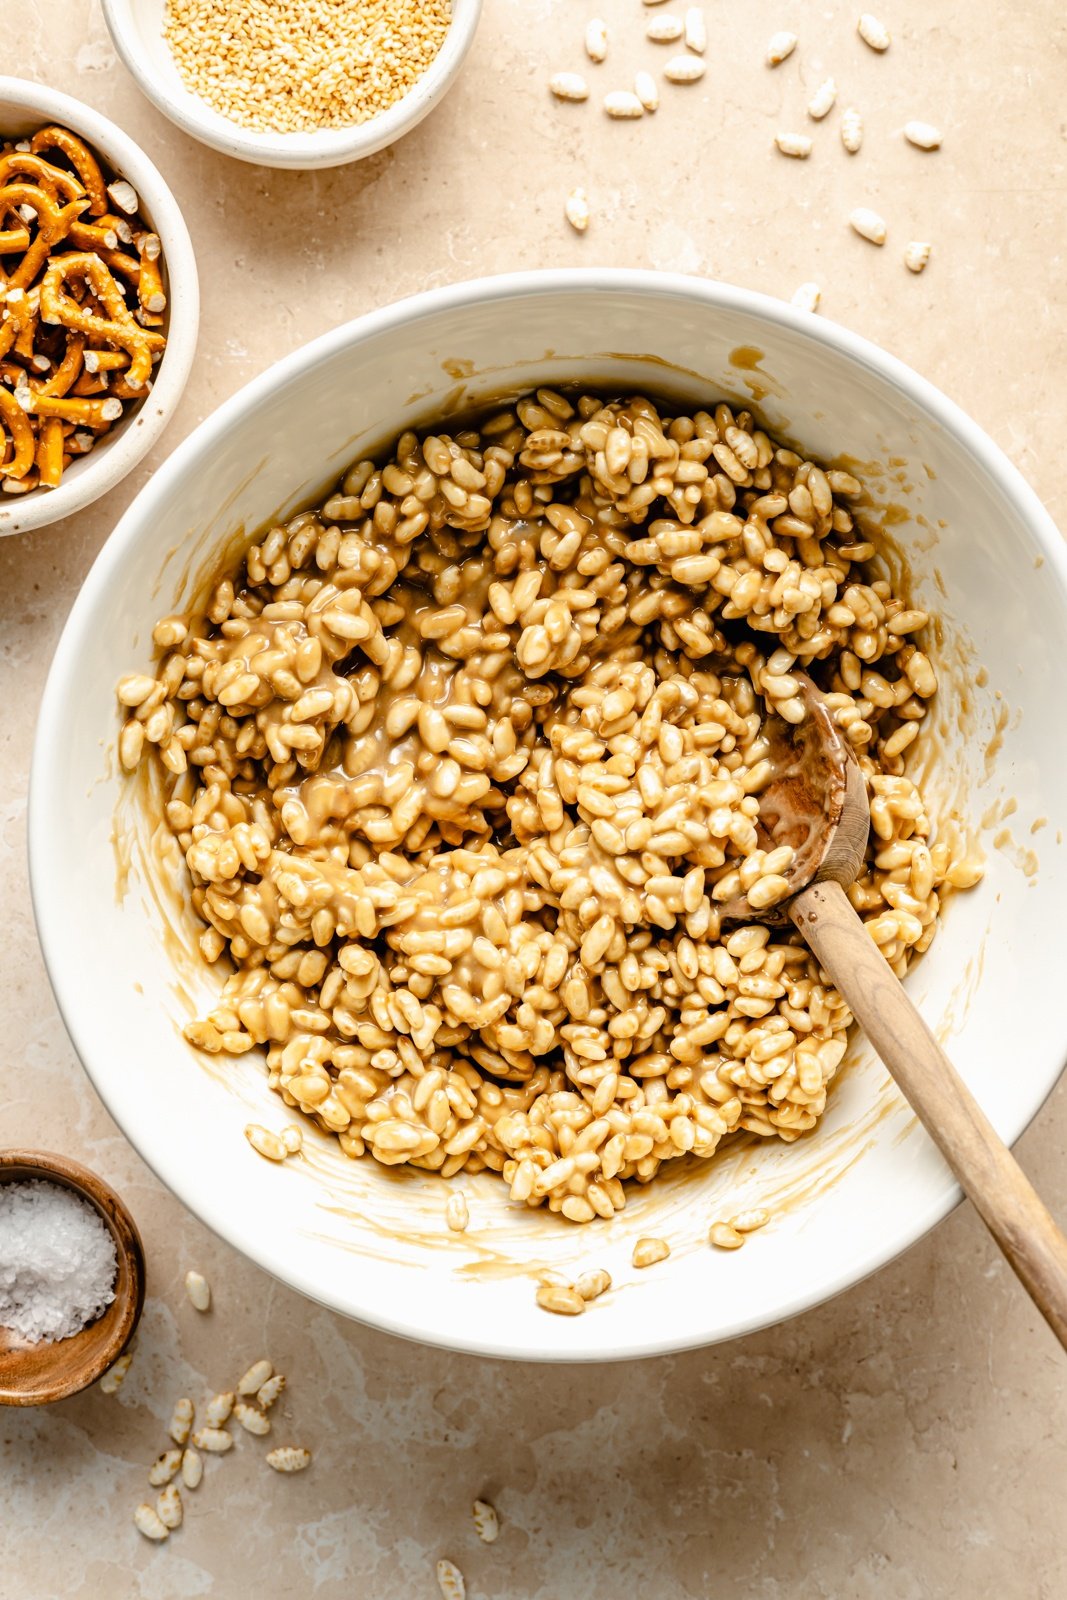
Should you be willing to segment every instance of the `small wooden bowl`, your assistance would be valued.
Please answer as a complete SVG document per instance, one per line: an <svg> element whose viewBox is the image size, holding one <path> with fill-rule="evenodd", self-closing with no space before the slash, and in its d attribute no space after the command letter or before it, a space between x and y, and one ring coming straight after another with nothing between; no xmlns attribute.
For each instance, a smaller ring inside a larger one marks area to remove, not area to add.
<svg viewBox="0 0 1067 1600"><path fill-rule="evenodd" d="M130 1212L114 1190L91 1171L63 1156L24 1150L0 1151L0 1183L42 1179L64 1185L92 1203L114 1238L118 1267L114 1300L98 1319L73 1336L59 1341L25 1344L0 1326L0 1405L30 1406L49 1403L75 1394L97 1380L116 1361L131 1340L143 1307L145 1287L145 1262L140 1236Z"/></svg>

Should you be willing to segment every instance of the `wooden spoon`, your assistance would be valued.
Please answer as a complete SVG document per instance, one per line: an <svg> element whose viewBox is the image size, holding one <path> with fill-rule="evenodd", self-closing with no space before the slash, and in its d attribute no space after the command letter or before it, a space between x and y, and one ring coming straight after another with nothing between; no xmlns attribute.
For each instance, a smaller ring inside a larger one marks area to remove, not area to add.
<svg viewBox="0 0 1067 1600"><path fill-rule="evenodd" d="M771 716L763 728L774 773L760 797L759 829L764 846L793 845L797 857L787 876L793 894L770 909L754 911L742 895L722 906L723 920L794 924L834 983L1062 1345L1067 1349L1067 1239L939 1046L844 893L862 868L869 828L869 812L865 781L850 746L839 732L821 695L809 679L796 672L806 716L798 726Z"/></svg>

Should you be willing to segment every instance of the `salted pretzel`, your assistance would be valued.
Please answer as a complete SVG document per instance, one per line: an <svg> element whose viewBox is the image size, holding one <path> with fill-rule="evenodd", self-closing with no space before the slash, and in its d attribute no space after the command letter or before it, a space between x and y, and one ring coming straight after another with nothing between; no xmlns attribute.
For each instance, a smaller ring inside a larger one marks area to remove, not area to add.
<svg viewBox="0 0 1067 1600"><path fill-rule="evenodd" d="M41 286L41 317L45 322L62 325L85 334L87 338L126 350L131 357L126 380L130 388L139 390L152 373L152 352L144 330L138 326L128 308L121 290L105 264L94 253L82 252L59 256L46 270ZM86 309L64 290L70 277L80 277L109 314L106 318Z"/></svg>
<svg viewBox="0 0 1067 1600"><path fill-rule="evenodd" d="M108 211L108 194L103 174L95 157L87 145L69 130L52 124L39 130L30 141L30 151L35 154L48 149L57 149L64 155L74 169L90 201L90 214L97 217Z"/></svg>
<svg viewBox="0 0 1067 1600"><path fill-rule="evenodd" d="M34 281L55 248L66 236L74 222L90 203L86 195L61 206L38 186L15 180L0 192L0 199L9 206L27 205L36 213L37 233L17 266L7 279L8 288L28 287Z"/></svg>
<svg viewBox="0 0 1067 1600"><path fill-rule="evenodd" d="M0 460L0 476L21 480L33 465L35 453L35 438L27 415L14 395L0 386L0 423L5 431L3 456ZM11 460L6 459L8 447L12 452Z"/></svg>

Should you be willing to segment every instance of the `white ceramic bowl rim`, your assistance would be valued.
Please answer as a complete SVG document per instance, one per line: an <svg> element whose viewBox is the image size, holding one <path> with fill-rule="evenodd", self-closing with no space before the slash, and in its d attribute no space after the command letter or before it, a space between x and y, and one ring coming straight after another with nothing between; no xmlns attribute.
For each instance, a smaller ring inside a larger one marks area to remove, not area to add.
<svg viewBox="0 0 1067 1600"><path fill-rule="evenodd" d="M42 123L59 123L79 134L134 186L162 242L169 281L170 299L167 347L153 375L153 387L135 413L121 420L112 434L53 490L16 497L3 496L0 505L0 536L11 535L52 524L88 506L117 485L138 464L165 428L184 390L195 355L199 313L199 287L192 241L178 204L162 176L142 148L105 116L73 97L27 79L0 76L0 107L6 102L41 118Z"/></svg>
<svg viewBox="0 0 1067 1600"><path fill-rule="evenodd" d="M150 55L136 38L137 0L102 0L105 20L118 53L143 93L170 119L191 136L237 159L279 168L305 169L341 164L373 155L408 132L432 110L454 82L473 39L481 13L482 0L453 0L453 16L438 54L410 90L389 108L362 123L342 127L283 133L247 129L216 111L183 86L176 91L164 82Z"/></svg>
<svg viewBox="0 0 1067 1600"><path fill-rule="evenodd" d="M1056 582L1067 611L1067 556L1055 524L1021 474L975 422L923 377L858 334L761 294L708 280L639 270L590 268L500 275L437 289L394 303L334 329L282 359L227 400L178 446L123 517L91 568L62 633L44 691L31 773L28 826L32 897L46 966L63 1020L88 1074L119 1126L127 1133L121 1100L107 1094L80 1042L83 1036L62 966L49 956L49 917L62 906L62 887L51 881L48 838L38 797L62 782L61 754L48 737L65 684L73 678L88 626L111 581L157 507L181 490L182 481L207 439L225 433L233 420L299 372L306 374L349 344L480 300L511 301L539 293L563 292L593 297L606 290L649 292L751 314L829 347L898 388L977 458L1007 497L1016 504L1046 562L1046 581ZM782 1295L774 1321L786 1320L860 1282L920 1239L958 1203L962 1195L946 1166L942 1191L923 1211L887 1228L861 1258L843 1259L815 1284ZM261 1267L321 1303L322 1285L305 1276L299 1256L281 1265L255 1231L203 1214L195 1170L182 1149L156 1146L150 1163L157 1176L197 1215ZM1011 1143L1020 1136L1050 1094L1064 1066L1058 1035L1050 1035L1046 1055L1030 1064L1029 1091L1017 1095L1009 1115L998 1115L998 1130ZM515 1353L473 1327L463 1340L436 1336L431 1322L398 1317L389 1305L359 1313L367 1323L402 1337L481 1355L504 1357ZM656 1337L641 1336L634 1347L601 1354L544 1353L541 1359L626 1359L670 1353L708 1341L693 1338L683 1343L667 1329ZM733 1338L767 1325L767 1318L720 1323L715 1340Z"/></svg>

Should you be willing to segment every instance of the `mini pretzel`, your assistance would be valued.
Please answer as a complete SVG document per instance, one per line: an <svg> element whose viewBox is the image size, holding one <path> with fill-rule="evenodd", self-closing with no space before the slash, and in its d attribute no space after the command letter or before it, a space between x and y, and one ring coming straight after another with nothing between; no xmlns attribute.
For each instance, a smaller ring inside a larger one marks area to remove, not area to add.
<svg viewBox="0 0 1067 1600"><path fill-rule="evenodd" d="M89 203L87 196L61 207L38 186L22 182L13 182L0 191L0 202L9 206L24 204L33 208L37 215L37 233L18 266L8 280L8 287L28 287L38 275L55 246L67 235L71 226Z"/></svg>
<svg viewBox="0 0 1067 1600"><path fill-rule="evenodd" d="M82 198L87 191L74 175L29 152L16 150L0 157L0 186L8 184L14 174L20 174L29 181L34 182L54 200L60 193L67 201Z"/></svg>
<svg viewBox="0 0 1067 1600"><path fill-rule="evenodd" d="M90 200L90 215L97 217L104 215L108 210L108 198L104 177L94 156L84 142L67 129L53 125L39 130L31 139L31 150L34 154L47 149L57 149L65 156L75 170Z"/></svg>
<svg viewBox="0 0 1067 1600"><path fill-rule="evenodd" d="M49 265L41 284L41 315L46 322L58 323L85 334L90 340L101 342L127 350L131 357L127 381L133 389L140 389L152 371L152 351L147 334L134 322L118 285L102 261L92 253L72 253L57 258ZM64 291L66 282L70 276L79 277L108 312L109 320L86 310Z"/></svg>
<svg viewBox="0 0 1067 1600"><path fill-rule="evenodd" d="M56 487L60 482L63 470L64 444L63 422L58 418L45 419L42 425L37 443L36 462L40 484L46 487Z"/></svg>
<svg viewBox="0 0 1067 1600"><path fill-rule="evenodd" d="M38 416L49 418L58 418L95 431L105 429L122 415L123 407L121 400L111 397L104 399L57 397L33 393L29 407L30 412Z"/></svg>
<svg viewBox="0 0 1067 1600"><path fill-rule="evenodd" d="M0 388L0 420L10 436L12 460L4 462L8 447L5 440L3 456L0 460L0 477L22 479L34 464L35 444L33 432L26 414L14 395L4 388Z"/></svg>
<svg viewBox="0 0 1067 1600"><path fill-rule="evenodd" d="M85 339L81 333L71 332L68 337L63 359L47 379L30 379L30 387L38 394L60 397L68 393L78 381L83 369L83 355Z"/></svg>
<svg viewBox="0 0 1067 1600"><path fill-rule="evenodd" d="M163 313L167 304L159 261L159 243L157 235L147 235L140 257L138 283L138 297L143 310L153 314ZM151 247L154 240L155 248Z"/></svg>

